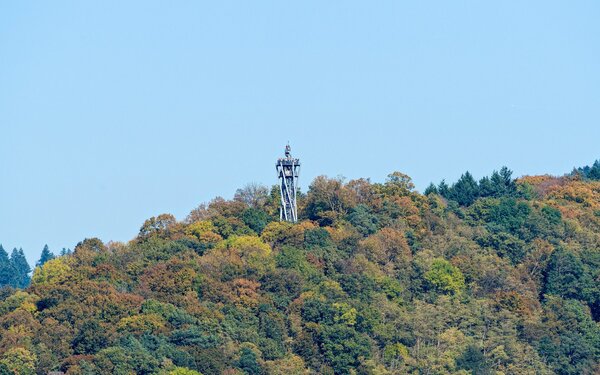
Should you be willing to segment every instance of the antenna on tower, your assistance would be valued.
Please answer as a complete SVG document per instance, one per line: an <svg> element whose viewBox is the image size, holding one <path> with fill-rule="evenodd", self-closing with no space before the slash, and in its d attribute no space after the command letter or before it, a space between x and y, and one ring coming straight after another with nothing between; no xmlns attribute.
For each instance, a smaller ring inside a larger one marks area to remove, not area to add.
<svg viewBox="0 0 600 375"><path fill-rule="evenodd" d="M281 196L280 211L280 221L296 222L298 220L297 211L296 197L298 182L300 167L299 159L293 158L291 155L291 148L288 140L288 143L285 148L285 157L277 160L276 168L280 182L280 192Z"/></svg>

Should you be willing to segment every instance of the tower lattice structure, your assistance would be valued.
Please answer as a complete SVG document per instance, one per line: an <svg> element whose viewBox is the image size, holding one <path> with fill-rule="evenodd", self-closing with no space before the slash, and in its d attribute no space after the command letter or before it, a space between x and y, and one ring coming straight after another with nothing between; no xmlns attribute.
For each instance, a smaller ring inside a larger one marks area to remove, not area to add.
<svg viewBox="0 0 600 375"><path fill-rule="evenodd" d="M281 196L280 211L280 220L283 221L295 222L298 220L296 199L299 174L300 170L300 160L291 156L291 148L288 143L285 149L285 157L277 160L276 168L280 182L280 192Z"/></svg>

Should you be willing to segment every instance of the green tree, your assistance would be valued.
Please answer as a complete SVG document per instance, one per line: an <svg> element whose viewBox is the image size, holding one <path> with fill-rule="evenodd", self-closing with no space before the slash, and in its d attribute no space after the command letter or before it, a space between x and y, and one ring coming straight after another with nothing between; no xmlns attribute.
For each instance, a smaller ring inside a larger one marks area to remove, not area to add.
<svg viewBox="0 0 600 375"><path fill-rule="evenodd" d="M600 180L600 160L596 160L590 169L589 173L588 173L587 177L593 180Z"/></svg>
<svg viewBox="0 0 600 375"><path fill-rule="evenodd" d="M486 176L479 180L479 196L482 197L491 197L495 195L495 188L492 182L489 177Z"/></svg>
<svg viewBox="0 0 600 375"><path fill-rule="evenodd" d="M14 375L14 372L11 371L8 367L8 366L1 362L0 363L0 375Z"/></svg>
<svg viewBox="0 0 600 375"><path fill-rule="evenodd" d="M529 217L531 213L531 207L526 203L528 202L518 201L513 198L503 198L498 201L492 200L499 203L490 207L489 214L485 219L493 229L499 229L519 236L524 237L523 229L528 222Z"/></svg>
<svg viewBox="0 0 600 375"><path fill-rule="evenodd" d="M155 374L159 366L159 361L137 342L130 344L130 340L126 338L123 346L109 347L98 352L94 358L94 363L98 369L100 374L151 374Z"/></svg>
<svg viewBox="0 0 600 375"><path fill-rule="evenodd" d="M594 322L584 306L578 300L566 300L559 297L549 296L544 305L544 311L543 322L546 329L538 344L538 349L542 357L547 359L548 363L558 375L593 374L598 368L598 359L600 355L600 327Z"/></svg>
<svg viewBox="0 0 600 375"><path fill-rule="evenodd" d="M438 259L433 260L430 270L425 273L424 276L428 283L434 290L445 293L454 294L460 294L465 286L465 280L463 275L459 269L451 264L445 259L438 258Z"/></svg>
<svg viewBox="0 0 600 375"><path fill-rule="evenodd" d="M7 253L0 244L0 287L5 286L13 286L16 284L15 275L16 277L16 272L11 262Z"/></svg>
<svg viewBox="0 0 600 375"><path fill-rule="evenodd" d="M271 221L271 217L267 213L261 209L250 207L243 212L241 218L245 225L246 225L255 232L260 235L267 224Z"/></svg>
<svg viewBox="0 0 600 375"><path fill-rule="evenodd" d="M63 247L60 253L60 256L63 256L72 254L72 251L69 249Z"/></svg>
<svg viewBox="0 0 600 375"><path fill-rule="evenodd" d="M355 368L360 364L361 359L369 358L371 349L369 341L366 337L357 332L355 329L344 324L337 324L329 326L323 326L319 338L321 351L327 362L334 370L336 374L345 374L349 373L350 369Z"/></svg>
<svg viewBox="0 0 600 375"><path fill-rule="evenodd" d="M15 282L14 286L20 288L24 288L28 286L30 282L30 277L31 269L27 261L22 249L16 250L18 249L14 248L11 254L10 262L15 271Z"/></svg>
<svg viewBox="0 0 600 375"><path fill-rule="evenodd" d="M492 370L487 362L486 358L481 349L474 345L469 345L463 353L456 359L456 364L459 369L468 370L473 375L484 375L493 374Z"/></svg>
<svg viewBox="0 0 600 375"><path fill-rule="evenodd" d="M444 181L446 180L442 180L439 184L437 188L438 193L445 198L447 198L447 200L450 196L450 189L449 185Z"/></svg>
<svg viewBox="0 0 600 375"><path fill-rule="evenodd" d="M50 251L48 245L46 244L43 249L40 258L36 264L36 268L37 267L43 266L46 262L55 258L54 254Z"/></svg>
<svg viewBox="0 0 600 375"><path fill-rule="evenodd" d="M591 167L587 166L575 169L572 174L575 175L579 175L583 177L585 179L596 180L600 180L600 160L596 160Z"/></svg>
<svg viewBox="0 0 600 375"><path fill-rule="evenodd" d="M72 346L76 354L93 354L105 347L108 341L106 335L106 331L102 328L96 320L89 320L84 322L78 333L75 337L72 343Z"/></svg>
<svg viewBox="0 0 600 375"><path fill-rule="evenodd" d="M432 183L430 183L423 193L425 195L436 194L440 193L438 191L438 188Z"/></svg>
<svg viewBox="0 0 600 375"><path fill-rule="evenodd" d="M596 289L596 283L586 269L580 258L574 254L560 248L553 252L548 263L545 275L544 293L560 296L566 299L576 299L588 302L593 302L594 296L589 293Z"/></svg>
<svg viewBox="0 0 600 375"><path fill-rule="evenodd" d="M499 173L494 171L491 178L492 185L494 189L494 197L507 196L511 196L515 194L517 190L516 184L512 177L512 171L505 166L503 166Z"/></svg>
<svg viewBox="0 0 600 375"><path fill-rule="evenodd" d="M467 171L462 175L456 183L452 185L450 189L450 193L448 198L454 200L462 206L468 206L472 204L479 196L479 188L477 183L474 179L472 175Z"/></svg>
<svg viewBox="0 0 600 375"><path fill-rule="evenodd" d="M378 219L376 215L370 212L369 208L363 204L359 204L353 208L352 212L348 216L348 220L352 225L356 227L360 234L366 237L367 236L376 232L378 228Z"/></svg>
<svg viewBox="0 0 600 375"><path fill-rule="evenodd" d="M258 364L257 357L256 353L251 349L247 347L243 347L240 352L240 357L237 363L238 368L244 371L245 374L252 375L260 375L262 372L260 365Z"/></svg>

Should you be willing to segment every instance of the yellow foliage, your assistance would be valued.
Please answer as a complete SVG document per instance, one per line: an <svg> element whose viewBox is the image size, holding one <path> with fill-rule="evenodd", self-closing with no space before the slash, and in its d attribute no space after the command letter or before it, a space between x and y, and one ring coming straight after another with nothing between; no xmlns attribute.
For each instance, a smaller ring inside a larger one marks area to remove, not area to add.
<svg viewBox="0 0 600 375"><path fill-rule="evenodd" d="M206 221L198 221L191 224L185 230L186 234L192 234L197 235L195 234L200 233L208 231L215 231L215 228L213 223L209 220L204 220Z"/></svg>
<svg viewBox="0 0 600 375"><path fill-rule="evenodd" d="M33 303L29 301L26 301L22 304L21 304L20 308L28 312L33 314L37 309L36 305Z"/></svg>
<svg viewBox="0 0 600 375"><path fill-rule="evenodd" d="M214 244L222 240L222 237L216 233L216 228L212 222L208 220L202 221L197 221L193 223L186 227L185 231L186 235L193 236L197 238L200 242L210 244Z"/></svg>
<svg viewBox="0 0 600 375"><path fill-rule="evenodd" d="M239 272L240 276L247 271L251 274L260 276L265 274L269 270L273 268L275 264L274 259L271 255L272 251L270 246L262 241L258 236L232 236L225 240L219 242L214 249L206 253L201 260L202 267L206 273L219 272L225 268L231 271Z"/></svg>
<svg viewBox="0 0 600 375"><path fill-rule="evenodd" d="M164 319L160 315L151 313L153 314L141 314L123 318L118 322L117 327L118 331L125 331L133 333L140 334L147 332L155 332L159 331L164 328L165 324Z"/></svg>
<svg viewBox="0 0 600 375"><path fill-rule="evenodd" d="M299 246L303 244L305 231L316 228L315 224L309 221L304 221L296 224L285 222L272 222L268 224L262 232L261 237L265 242L273 244L283 244Z"/></svg>
<svg viewBox="0 0 600 375"><path fill-rule="evenodd" d="M600 182L571 181L570 183L556 187L549 192L548 198L553 199L564 200L566 204L576 204L584 207L588 207L596 210L600 209Z"/></svg>
<svg viewBox="0 0 600 375"><path fill-rule="evenodd" d="M217 249L225 254L228 253L238 257L251 269L261 274L274 265L274 260L270 257L271 253L271 247L265 243L258 237L254 236L233 236L228 239L219 243Z"/></svg>
<svg viewBox="0 0 600 375"><path fill-rule="evenodd" d="M274 243L280 241L283 236L289 231L292 226L292 223L282 221L278 222L274 221L266 225L260 237L265 241L270 243Z"/></svg>
<svg viewBox="0 0 600 375"><path fill-rule="evenodd" d="M216 247L218 249L233 249L238 251L241 256L247 256L255 254L262 256L266 256L270 255L271 251L271 247L267 244L262 241L259 237L253 236L232 236L226 240L219 243Z"/></svg>
<svg viewBox="0 0 600 375"><path fill-rule="evenodd" d="M338 313L335 317L335 321L343 323L349 326L354 326L357 321L357 310L346 303L333 303L332 306Z"/></svg>
<svg viewBox="0 0 600 375"><path fill-rule="evenodd" d="M34 271L32 279L32 285L51 284L58 284L67 280L71 274L71 268L68 263L68 260L65 256L47 261L42 267L37 267Z"/></svg>

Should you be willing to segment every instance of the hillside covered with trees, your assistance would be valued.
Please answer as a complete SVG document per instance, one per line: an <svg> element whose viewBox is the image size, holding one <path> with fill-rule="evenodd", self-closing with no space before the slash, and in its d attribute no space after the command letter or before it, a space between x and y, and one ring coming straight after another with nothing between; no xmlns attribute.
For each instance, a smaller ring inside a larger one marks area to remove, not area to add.
<svg viewBox="0 0 600 375"><path fill-rule="evenodd" d="M95 237L81 241L72 252L46 259L34 269L29 287L22 273L8 272L23 254L0 251L1 275L11 282L0 291L0 374L46 374L49 370L72 374L374 374L600 374L600 162L562 177L528 176L515 180L506 167L478 181L467 172L454 184L432 184L424 194L416 192L409 176L395 172L383 183L318 176L299 200L301 220L295 224L278 221L279 189L250 185L238 191L232 201L218 198L191 211L186 220L178 221L168 213L145 220L136 238L127 243L104 243Z"/></svg>

